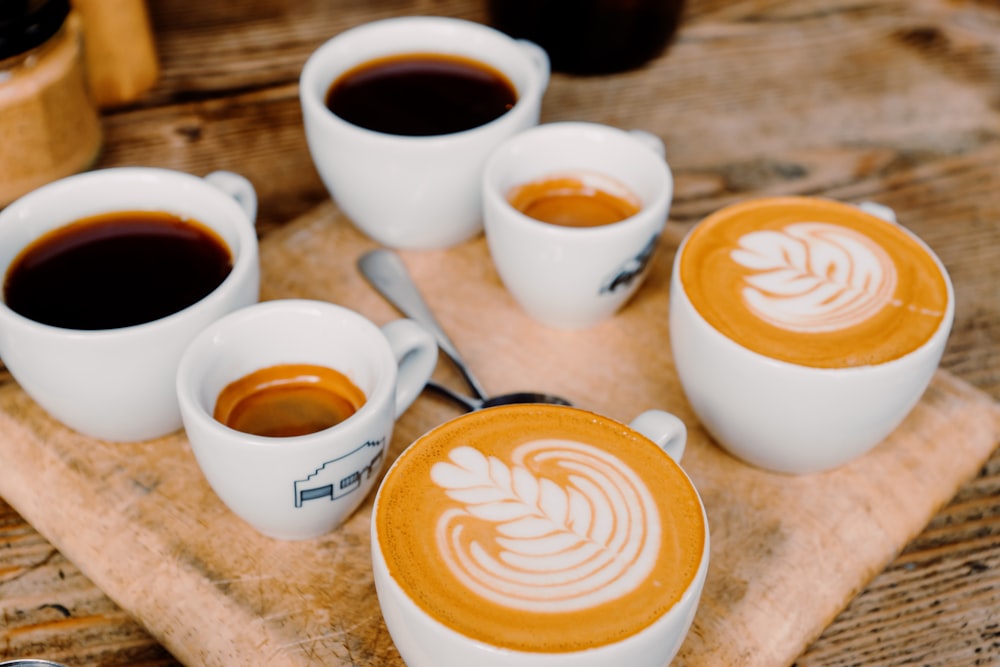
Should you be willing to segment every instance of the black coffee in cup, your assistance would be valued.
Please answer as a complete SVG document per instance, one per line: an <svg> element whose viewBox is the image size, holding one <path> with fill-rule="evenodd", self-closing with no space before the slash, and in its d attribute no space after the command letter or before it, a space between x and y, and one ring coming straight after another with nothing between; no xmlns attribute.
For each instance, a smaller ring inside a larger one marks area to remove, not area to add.
<svg viewBox="0 0 1000 667"><path fill-rule="evenodd" d="M366 62L346 72L334 81L326 96L326 106L338 117L366 129L389 134L408 136L429 136L449 134L472 129L497 119L513 107L517 100L517 91L505 75L486 64L470 58L437 53L407 53L380 58Z"/></svg>
<svg viewBox="0 0 1000 667"><path fill-rule="evenodd" d="M161 211L118 211L77 220L47 233L22 250L8 270L4 284L4 301L9 308L22 316L43 324L69 329L94 330L114 329L147 323L175 313L199 301L217 288L232 271L233 258L227 245L217 234L198 222Z"/></svg>

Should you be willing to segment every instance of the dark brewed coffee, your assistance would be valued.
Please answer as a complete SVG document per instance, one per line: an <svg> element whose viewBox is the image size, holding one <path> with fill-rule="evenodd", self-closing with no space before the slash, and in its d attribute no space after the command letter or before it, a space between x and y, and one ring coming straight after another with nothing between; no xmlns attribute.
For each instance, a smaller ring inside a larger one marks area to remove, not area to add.
<svg viewBox="0 0 1000 667"><path fill-rule="evenodd" d="M429 136L456 133L474 128L494 120L513 107L517 100L516 88L502 73L481 62L456 56L430 53L410 53L381 58L367 62L345 73L333 82L326 96L327 107L337 116L351 123L370 130L389 134L411 136Z"/></svg>
<svg viewBox="0 0 1000 667"><path fill-rule="evenodd" d="M280 364L255 371L227 385L218 396L213 417L231 428L246 433L270 437L287 437L305 435L327 429L347 419L363 406L366 400L365 394L347 377L335 369L309 364Z"/></svg>
<svg viewBox="0 0 1000 667"><path fill-rule="evenodd" d="M119 211L78 220L45 234L23 250L11 265L5 277L4 298L8 307L22 316L47 325L71 329L90 330L113 329L146 323L175 313L197 302L218 287L232 270L233 258L226 244L217 234L200 223L165 212L139 211Z"/></svg>

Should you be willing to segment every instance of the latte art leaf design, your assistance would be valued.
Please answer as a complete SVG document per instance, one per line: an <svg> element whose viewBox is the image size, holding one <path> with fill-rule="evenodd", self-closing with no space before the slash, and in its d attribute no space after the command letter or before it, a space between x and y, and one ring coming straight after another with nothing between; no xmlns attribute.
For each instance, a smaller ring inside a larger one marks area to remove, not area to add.
<svg viewBox="0 0 1000 667"><path fill-rule="evenodd" d="M440 515L436 528L436 542L442 556L460 582L485 599L504 606L536 612L563 611L587 608L616 598L639 586L655 565L660 539L659 515L648 489L637 475L620 460L595 447L566 440L539 440L519 446L513 453L510 464L468 446L455 447L449 454L450 461L436 463L431 470L432 479L455 504ZM541 467L559 472L548 477L536 475L532 470Z"/></svg>
<svg viewBox="0 0 1000 667"><path fill-rule="evenodd" d="M752 272L745 277L744 302L754 314L774 326L797 332L816 333L838 330L859 324L872 317L893 301L898 278L893 260L877 243L862 234L840 226L815 221L791 224L779 231L756 231L744 235L731 255L733 260Z"/></svg>

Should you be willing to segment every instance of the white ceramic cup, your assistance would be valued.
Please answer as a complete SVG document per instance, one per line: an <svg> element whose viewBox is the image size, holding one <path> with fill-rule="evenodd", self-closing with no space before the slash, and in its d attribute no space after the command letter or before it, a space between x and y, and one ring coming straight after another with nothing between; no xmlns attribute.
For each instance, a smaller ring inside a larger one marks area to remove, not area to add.
<svg viewBox="0 0 1000 667"><path fill-rule="evenodd" d="M490 156L482 181L485 231L490 253L503 283L524 311L537 321L554 328L573 329L589 327L612 316L634 294L645 278L647 266L668 216L673 192L672 174L663 156L663 144L657 137L642 131L629 132L596 123L563 122L539 125L508 140ZM507 197L512 188L553 174L592 172L611 178L626 186L642 202L639 212L617 223L583 228L554 225L531 218L513 207Z"/></svg>
<svg viewBox="0 0 1000 667"><path fill-rule="evenodd" d="M396 420L421 393L436 364L438 351L433 337L414 320L400 319L379 327L350 309L327 302L291 299L262 302L226 316L203 331L185 351L178 371L176 387L186 432L200 468L217 495L232 511L263 534L280 539L297 540L315 537L335 529L362 503L382 471ZM225 386L261 368L288 363L305 363L329 367L347 376L366 396L365 404L343 422L311 434L288 437L269 437L242 433L212 418L217 398Z"/></svg>
<svg viewBox="0 0 1000 667"><path fill-rule="evenodd" d="M162 211L194 219L217 232L233 255L233 270L215 290L193 305L166 317L139 325L107 330L73 330L46 325L27 319L0 302L0 356L23 390L53 417L76 431L91 437L115 441L132 441L156 438L181 428L181 421L174 388L177 365L185 346L200 330L224 314L258 300L260 282L257 238L254 226L257 202L253 186L241 175L218 171L203 178L166 169L136 167L99 170L68 177L35 190L0 212L0 274L5 275L20 251L45 233L79 219L108 212L140 210Z"/></svg>
<svg viewBox="0 0 1000 667"><path fill-rule="evenodd" d="M637 444L651 456L680 460L687 430L677 417L656 409L641 414L627 426L576 408L522 405L497 407L461 416L418 438L389 468L376 496L372 520L372 557L375 586L386 627L408 667L604 667L610 665L665 667L677 653L693 621L709 567L709 531L704 509L686 473L673 463L669 475L657 464L634 470L617 457ZM466 578L422 581L415 589L439 591L454 588L463 609L449 608L444 614L479 624L478 610L497 602L514 624L532 628L532 643L545 631L562 640L573 625L582 628L582 644L594 639L570 614L595 607L600 610L588 622L602 626L612 622L608 606L623 602L621 589L610 594L611 581L629 580L635 589L658 589L656 596L680 595L672 604L651 614L642 602L645 626L598 639L595 646L530 650L505 645L511 631L489 629L480 638L420 605L400 581L415 580L402 569L417 567L416 580L424 579L430 561L448 552L445 561L464 564L458 570L482 568L486 581ZM669 575L654 575L658 584L645 586L637 572L650 562L650 553L625 534L642 535L693 551L685 567L668 566ZM519 443L513 451L503 446L494 448L479 437L481 420L492 413L509 426L509 434L500 439ZM699 540L681 538L651 505L685 516ZM659 505L642 488L659 492L665 483L685 488L678 500ZM473 516L497 527L490 537L473 524L450 525L448 515L461 522ZM591 434L580 439L579 432L552 430L553 420L579 425L581 416L588 424L582 428ZM385 528L387 539L405 542L401 549L387 548L380 537L382 515L396 516ZM441 499L435 486L451 489L447 496L469 507L457 510ZM407 499L415 484L433 488L430 496ZM564 555L584 554L580 563L553 565ZM619 495L618 482L623 481L636 495ZM600 526L609 517L616 529L605 534ZM672 589L664 577L679 577L678 589ZM437 474L442 460L455 472ZM531 423L535 413L545 418L540 428ZM450 551L460 540L468 549ZM544 616L544 630L532 621ZM402 523L408 526L405 536L396 529ZM494 542L502 547L500 556L493 553ZM557 469L572 470L564 479ZM400 556L385 556L390 549ZM518 606L529 597L526 609Z"/></svg>
<svg viewBox="0 0 1000 667"><path fill-rule="evenodd" d="M684 392L705 428L724 449L745 462L774 472L800 474L820 472L836 468L868 452L894 430L918 402L938 366L954 319L954 292L946 270L930 248L908 230L894 222L892 211L873 205L861 205L862 210L872 214L869 225L892 225L927 253L942 275L948 300L939 325L927 341L904 356L882 363L836 368L823 368L780 360L748 349L712 326L693 304L679 271L696 225L682 242L675 259L670 290L669 323L671 351ZM824 253L834 258L828 243L814 251L814 258ZM803 198L777 198L779 215L782 202L797 202ZM752 200L713 214L756 204ZM842 203L825 201L822 206L848 208ZM823 215L811 215L807 222L819 221ZM822 268L822 275L832 275L833 268ZM837 269L838 275L847 275L847 269Z"/></svg>
<svg viewBox="0 0 1000 667"><path fill-rule="evenodd" d="M538 122L542 97L549 81L549 67L546 53L530 42L515 40L487 26L470 21L441 17L400 17L368 23L338 34L317 49L306 62L300 78L300 97L308 146L321 178L342 211L365 233L385 246L420 249L449 247L473 236L482 230L479 179L488 154L504 139ZM362 63L387 55L426 52L458 55L482 62L505 74L516 89L518 98L513 108L495 120L470 130L438 136L399 136L367 130L338 118L324 104L329 87L341 74Z"/></svg>

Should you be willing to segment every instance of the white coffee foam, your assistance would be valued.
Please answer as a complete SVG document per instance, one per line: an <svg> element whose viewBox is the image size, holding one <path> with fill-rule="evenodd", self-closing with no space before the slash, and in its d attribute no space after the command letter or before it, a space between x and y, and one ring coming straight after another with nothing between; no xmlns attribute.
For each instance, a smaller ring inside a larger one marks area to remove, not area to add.
<svg viewBox="0 0 1000 667"><path fill-rule="evenodd" d="M450 462L434 464L430 477L457 505L441 515L436 526L436 541L443 558L459 581L483 598L503 606L534 612L582 610L620 597L639 586L654 567L660 545L660 517L651 493L641 478L621 460L593 446L566 440L546 439L526 443L515 449L509 463L464 445L449 452ZM543 461L566 470L566 485L533 474L530 469ZM476 538L463 545L463 534L470 522L476 522Z"/></svg>
<svg viewBox="0 0 1000 667"><path fill-rule="evenodd" d="M898 280L897 270L891 258L880 245L865 235L837 225L818 222L802 222L789 225L779 231L755 231L740 237L739 248L731 252L731 258L739 264L756 272L748 276L742 294L746 306L760 318L777 327L796 332L809 333L829 332L854 326L866 321L892 302Z"/></svg>

